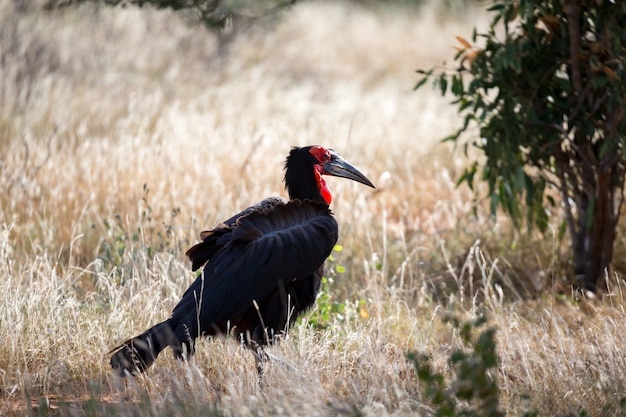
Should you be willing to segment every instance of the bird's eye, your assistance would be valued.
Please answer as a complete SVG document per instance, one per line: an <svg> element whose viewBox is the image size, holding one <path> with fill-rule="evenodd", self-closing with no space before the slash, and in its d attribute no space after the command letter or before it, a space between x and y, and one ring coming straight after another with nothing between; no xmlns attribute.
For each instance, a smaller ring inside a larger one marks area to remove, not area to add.
<svg viewBox="0 0 626 417"><path fill-rule="evenodd" d="M322 147L320 146L314 146L310 148L309 153L315 157L319 163L325 163L330 162L332 158L332 154L330 150Z"/></svg>

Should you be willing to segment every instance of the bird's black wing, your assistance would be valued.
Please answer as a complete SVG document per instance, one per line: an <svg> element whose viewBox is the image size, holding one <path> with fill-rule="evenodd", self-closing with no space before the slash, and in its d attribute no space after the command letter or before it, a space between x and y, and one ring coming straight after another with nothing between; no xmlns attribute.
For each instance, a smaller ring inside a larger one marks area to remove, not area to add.
<svg viewBox="0 0 626 417"><path fill-rule="evenodd" d="M295 200L285 204L279 204L264 211L254 211L239 219L230 231L221 235L215 243L220 246L205 266L203 272L192 284L173 311L172 320L177 323L176 334L180 338L185 336L179 332L183 326L190 335L197 336L214 325L235 318L250 308L254 301L259 301L272 292L296 280L308 278L323 264L337 242L338 226L327 205L311 201Z"/></svg>
<svg viewBox="0 0 626 417"><path fill-rule="evenodd" d="M213 229L201 232L200 237L202 241L190 248L186 253L192 263L192 270L194 271L203 266L222 246L216 242L225 234L230 233L231 229L236 226L237 221L243 217L255 212L262 212L271 209L277 205L286 203L287 201L280 197L271 197L265 199L258 203L249 207L221 223Z"/></svg>

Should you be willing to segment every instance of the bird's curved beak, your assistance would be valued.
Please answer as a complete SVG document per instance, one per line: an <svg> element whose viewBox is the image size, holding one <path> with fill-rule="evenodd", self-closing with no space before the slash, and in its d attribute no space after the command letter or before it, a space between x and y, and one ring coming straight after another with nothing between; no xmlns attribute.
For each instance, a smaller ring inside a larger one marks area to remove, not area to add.
<svg viewBox="0 0 626 417"><path fill-rule="evenodd" d="M331 152L331 160L323 165L323 174L339 177L350 179L358 182L373 188L376 188L369 179L335 152Z"/></svg>

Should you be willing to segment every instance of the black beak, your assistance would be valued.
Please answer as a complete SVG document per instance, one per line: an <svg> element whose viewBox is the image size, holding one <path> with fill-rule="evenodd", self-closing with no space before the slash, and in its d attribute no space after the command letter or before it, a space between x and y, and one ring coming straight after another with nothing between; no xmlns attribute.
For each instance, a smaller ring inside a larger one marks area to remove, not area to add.
<svg viewBox="0 0 626 417"><path fill-rule="evenodd" d="M371 181L364 175L335 152L331 150L331 160L323 165L323 174L339 177L350 179L373 188L376 188Z"/></svg>

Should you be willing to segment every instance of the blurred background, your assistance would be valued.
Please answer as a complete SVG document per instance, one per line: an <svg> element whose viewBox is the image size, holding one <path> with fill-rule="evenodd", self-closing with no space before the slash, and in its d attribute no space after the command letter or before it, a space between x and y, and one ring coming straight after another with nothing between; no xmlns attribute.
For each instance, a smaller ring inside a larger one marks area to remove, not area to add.
<svg viewBox="0 0 626 417"><path fill-rule="evenodd" d="M460 37L471 40L474 27L487 31L490 16L475 1L303 1L284 8L280 2L224 1L215 9L159 10L136 1L6 0L0 2L0 396L0 415L434 415L406 352L424 353L448 382L454 377L449 355L468 343L463 332L439 319L446 311L472 318L486 311L497 333L499 360L482 369L499 380L494 392L511 416L538 409L546 415L623 415L625 378L622 280L617 276L600 300L582 299L562 283L564 249L551 224L547 236L515 231L506 216L492 217L487 203L456 182L468 163L466 155L439 141L457 130L463 121L437 88L413 89L422 77L415 70L452 66ZM374 182L376 191L342 179L328 178L340 234L316 307L296 324L290 337L270 351L280 359L266 374L266 387L260 391L252 356L236 343L203 340L193 361L182 366L166 353L148 378L121 382L110 373L107 352L121 341L166 318L194 277L184 253L204 230L270 195L284 195L283 162L291 147L312 144L332 147ZM492 332L490 336L481 348L496 350ZM616 254L625 246L623 236L618 236ZM163 0L161 5L188 3Z"/></svg>
<svg viewBox="0 0 626 417"><path fill-rule="evenodd" d="M202 23L191 11L177 12L122 3L115 8L96 2L4 1L0 10L0 153L1 220L16 240L17 256L28 256L34 251L59 253L61 264L75 262L83 266L98 258L113 262L109 239L149 222L157 250L178 238L193 242L198 231L265 197L282 193L282 161L292 145L318 144L333 147L367 173L380 188L364 219L379 223L383 210L398 227L420 231L431 216L442 216L432 205L445 205L451 194L450 185L462 160L438 143L460 123L454 110L436 90L412 91L418 79L415 69L432 67L454 56L455 34L470 36L473 25L486 25L486 18L467 2L303 2L257 19L230 19L222 31ZM248 16L262 16L266 3L226 2L237 14ZM362 190L349 188L346 196L335 199L338 212L344 204L346 215ZM431 224L430 231L446 231L451 224ZM351 185L330 182L338 193ZM454 202L450 210L468 211Z"/></svg>

